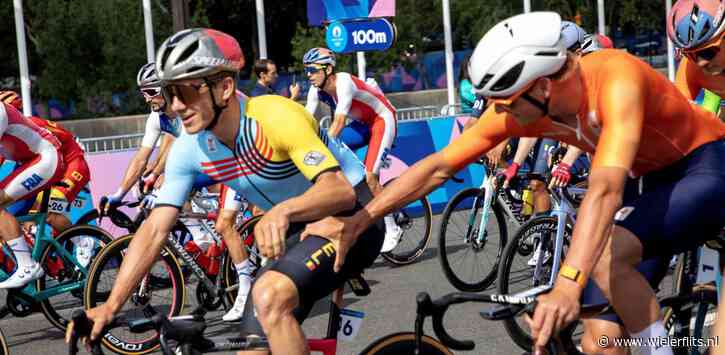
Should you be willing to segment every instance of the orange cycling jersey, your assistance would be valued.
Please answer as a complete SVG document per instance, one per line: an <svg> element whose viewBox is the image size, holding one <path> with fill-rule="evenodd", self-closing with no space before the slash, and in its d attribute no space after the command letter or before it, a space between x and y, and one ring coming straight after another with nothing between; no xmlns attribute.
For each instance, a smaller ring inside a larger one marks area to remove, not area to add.
<svg viewBox="0 0 725 355"><path fill-rule="evenodd" d="M60 150L63 156L64 162L69 162L79 157L83 157L84 151L76 141L76 137L69 131L59 124L55 122L32 116L28 118L38 126L46 129L52 133L60 142L61 146Z"/></svg>
<svg viewBox="0 0 725 355"><path fill-rule="evenodd" d="M497 113L493 104L489 107L475 126L463 133L461 137L442 151L443 157L451 167L460 168L473 161L508 137L543 137L556 139L576 146L594 155L591 167L621 167L629 170L632 176L640 176L670 165L702 145L725 137L725 124L712 114L690 103L663 75L652 69L649 65L624 51L605 49L588 55L580 60L582 85L585 94L576 119L578 128L545 117L525 126L519 125L512 115L504 112ZM633 146L637 147L636 152L631 151Z"/></svg>
<svg viewBox="0 0 725 355"><path fill-rule="evenodd" d="M720 96L725 96L725 76L721 75L708 75L703 72L701 68L689 59L683 56L676 75L675 83L677 87L689 100L694 100L703 88L711 91Z"/></svg>

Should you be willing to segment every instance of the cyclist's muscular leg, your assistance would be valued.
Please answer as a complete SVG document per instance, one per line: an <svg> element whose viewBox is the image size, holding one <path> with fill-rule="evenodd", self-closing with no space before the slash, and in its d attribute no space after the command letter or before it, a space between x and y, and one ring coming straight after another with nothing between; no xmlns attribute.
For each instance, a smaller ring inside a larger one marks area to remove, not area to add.
<svg viewBox="0 0 725 355"><path fill-rule="evenodd" d="M367 172L366 175L366 181L370 189L374 196L378 195L382 190L382 186L379 181L379 175L371 172Z"/></svg>
<svg viewBox="0 0 725 355"><path fill-rule="evenodd" d="M254 306L257 312L257 316L268 339L271 352L275 354L309 354L306 339L300 325L293 312L299 303L299 294L293 281L286 275L273 270L268 270L256 281L252 291L253 293Z"/></svg>
<svg viewBox="0 0 725 355"><path fill-rule="evenodd" d="M612 229L611 236L591 276L602 291L607 299L609 299L630 333L640 332L660 319L659 308L654 291L642 274L635 268L642 258L642 245L635 235L624 228L615 225Z"/></svg>
<svg viewBox="0 0 725 355"><path fill-rule="evenodd" d="M627 336L626 330L620 325L614 322L598 319L583 319L584 329L584 333L581 340L582 352L588 354L619 355L625 355L629 353L628 348L619 347L615 347L613 343L613 339L621 339Z"/></svg>
<svg viewBox="0 0 725 355"><path fill-rule="evenodd" d="M531 180L529 185L531 189L533 194L534 206L534 213L546 212L551 209L551 201L544 182L537 180Z"/></svg>
<svg viewBox="0 0 725 355"><path fill-rule="evenodd" d="M235 230L234 225L237 211L233 210L222 209L215 223L215 231L223 237L224 241L228 248L229 253L233 263L238 264L242 262L248 258L248 254L241 241L239 233Z"/></svg>

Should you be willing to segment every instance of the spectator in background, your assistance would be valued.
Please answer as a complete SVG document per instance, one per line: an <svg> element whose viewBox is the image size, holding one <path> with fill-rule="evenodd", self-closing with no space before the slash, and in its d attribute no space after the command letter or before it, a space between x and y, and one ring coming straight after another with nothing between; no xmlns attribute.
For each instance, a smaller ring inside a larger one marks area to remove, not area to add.
<svg viewBox="0 0 725 355"><path fill-rule="evenodd" d="M252 97L271 94L272 95L279 95L272 87L278 79L278 74L276 65L271 59L259 59L254 62L253 71L258 79L256 84L250 93L251 98ZM300 89L299 84L295 83L289 86L290 94L290 99L295 100L299 97Z"/></svg>
<svg viewBox="0 0 725 355"><path fill-rule="evenodd" d="M459 80L459 85L458 85L461 104L461 108L463 113L471 113L476 97L474 92L473 87L468 77L467 70L470 56L466 56L463 60L460 65L458 80Z"/></svg>

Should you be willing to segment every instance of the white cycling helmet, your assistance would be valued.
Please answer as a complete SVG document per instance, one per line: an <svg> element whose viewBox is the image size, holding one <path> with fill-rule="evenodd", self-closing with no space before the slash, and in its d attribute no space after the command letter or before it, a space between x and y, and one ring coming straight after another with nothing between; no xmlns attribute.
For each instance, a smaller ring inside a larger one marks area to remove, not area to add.
<svg viewBox="0 0 725 355"><path fill-rule="evenodd" d="M561 17L555 12L532 12L511 17L499 23L486 33L478 43L470 59L468 72L476 94L486 97L505 97L510 96L518 92L536 79L553 74L560 70L567 59L567 51L561 33Z"/></svg>

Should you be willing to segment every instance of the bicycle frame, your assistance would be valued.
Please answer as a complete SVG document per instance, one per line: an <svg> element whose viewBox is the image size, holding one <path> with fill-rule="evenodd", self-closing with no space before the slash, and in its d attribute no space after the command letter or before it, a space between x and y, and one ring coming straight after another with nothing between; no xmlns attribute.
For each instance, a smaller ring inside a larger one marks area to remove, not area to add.
<svg viewBox="0 0 725 355"><path fill-rule="evenodd" d="M23 216L16 217L19 223L28 222L34 222L37 227L33 249L30 256L37 261L41 258L41 254L48 244L53 245L54 250L64 259L70 261L84 276L84 280L88 274L88 269L80 264L74 255L68 251L50 235L47 222L49 193L44 191L40 211ZM85 285L85 281L76 281L48 288L42 292L38 292L33 281L20 290L20 293L31 298L35 301L42 301L54 296L75 290L82 289ZM10 276L5 270L0 269L0 278L4 279ZM4 250L7 256L11 255L8 250Z"/></svg>
<svg viewBox="0 0 725 355"><path fill-rule="evenodd" d="M556 188L552 193L553 207L550 215L557 219L557 223L554 252L551 273L547 286L553 287L555 281L561 265L561 260L566 227L567 223L575 224L576 209L563 197L561 188ZM535 266L533 276L533 280L539 280L543 269L542 265L545 257L539 257ZM539 242L538 248L548 244L550 235L546 233ZM577 188L570 188L572 190Z"/></svg>

